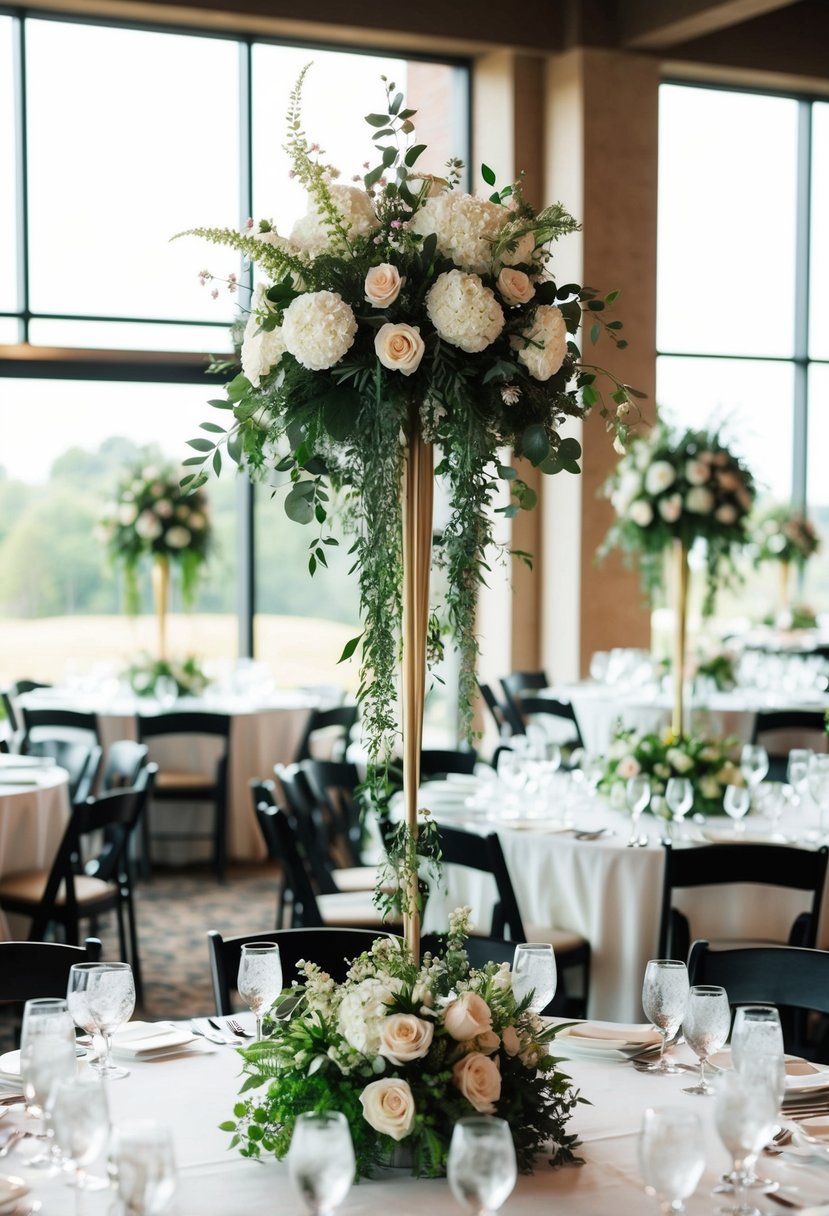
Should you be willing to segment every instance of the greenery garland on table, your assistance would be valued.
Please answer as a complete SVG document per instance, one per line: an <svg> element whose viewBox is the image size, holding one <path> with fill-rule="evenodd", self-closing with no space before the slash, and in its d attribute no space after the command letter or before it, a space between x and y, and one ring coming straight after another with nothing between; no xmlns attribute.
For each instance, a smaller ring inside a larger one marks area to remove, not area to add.
<svg viewBox="0 0 829 1216"><path fill-rule="evenodd" d="M337 184L338 172L302 131L300 104L305 68L290 97L287 144L295 176L308 191L308 212L285 238L266 220L241 231L199 227L189 233L242 252L260 271L241 348L242 371L227 385L227 397L210 403L226 413L226 424L202 423L209 436L194 437L185 489L203 486L210 469L219 474L225 453L253 478L272 484L274 471L288 480L284 509L291 520L313 527L308 562L311 573L326 565L336 508L352 541L353 568L359 576L362 634L345 646L344 659L360 648L363 731L371 763L387 766L399 729L396 705L402 610L401 480L407 439L417 432L442 453L434 473L449 485L450 517L434 536L434 561L446 572L445 620L432 615L428 656L438 658L446 626L460 649L460 697L464 733L470 735L477 652L474 608L494 538L490 507L500 479L508 483L512 501L500 509L508 518L535 505L536 495L511 466L499 463L499 451L508 446L545 474L579 471L580 444L561 435L562 424L597 407L619 443L627 434L634 391L611 376L608 405L598 388L599 369L583 361L574 339L586 311L591 342L603 331L621 348L620 322L605 317L618 292L605 294L552 278L551 244L579 226L558 202L536 213L523 196L520 180L497 191L493 171L482 166L488 200L458 190L462 165L450 160L445 180L421 173L415 168L426 146L416 142L413 116L393 82L385 81L386 110L365 118L373 133L375 163L359 186Z"/></svg>
<svg viewBox="0 0 829 1216"><path fill-rule="evenodd" d="M199 659L195 656L190 655L181 660L156 659L148 654L141 656L129 665L125 672L125 676L135 694L142 697L153 697L157 695L157 686L162 680L174 686L175 697L199 697L204 693L210 682Z"/></svg>

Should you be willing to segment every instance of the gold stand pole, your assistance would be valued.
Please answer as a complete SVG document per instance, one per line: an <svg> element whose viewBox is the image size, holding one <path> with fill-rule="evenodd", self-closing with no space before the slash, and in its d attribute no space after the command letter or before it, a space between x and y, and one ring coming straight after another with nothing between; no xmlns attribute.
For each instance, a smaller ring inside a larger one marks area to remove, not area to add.
<svg viewBox="0 0 829 1216"><path fill-rule="evenodd" d="M154 558L151 574L154 606L158 625L158 659L163 660L167 658L166 637L166 618L169 599L170 575L169 558L164 555L158 555Z"/></svg>
<svg viewBox="0 0 829 1216"><path fill-rule="evenodd" d="M684 690L686 643L687 609L689 578L688 550L683 541L677 539L673 542L674 548L675 642L673 666L674 676L674 700L672 722L672 733L674 740L679 740L684 735Z"/></svg>
<svg viewBox="0 0 829 1216"><path fill-rule="evenodd" d="M433 504L433 447L422 440L419 429L415 424L409 441L404 472L403 495L403 615L402 698L404 802L411 847L415 849L418 830L417 798L419 786L426 675L426 649L428 626ZM408 877L408 888L404 918L404 937L415 960L420 960L420 920L418 910L418 877L415 867Z"/></svg>
<svg viewBox="0 0 829 1216"><path fill-rule="evenodd" d="M789 606L789 593L790 573L791 567L789 561L780 561L779 566L778 601L778 615L782 615Z"/></svg>

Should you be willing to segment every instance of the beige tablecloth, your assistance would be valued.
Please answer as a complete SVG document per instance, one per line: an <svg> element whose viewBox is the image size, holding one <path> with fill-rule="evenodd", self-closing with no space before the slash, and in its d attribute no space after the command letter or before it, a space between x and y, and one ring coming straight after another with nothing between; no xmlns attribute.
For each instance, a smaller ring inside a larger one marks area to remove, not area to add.
<svg viewBox="0 0 829 1216"><path fill-rule="evenodd" d="M65 770L54 767L41 770L31 770L31 780L36 780L37 784L11 785L14 776L9 769L0 769L0 875L50 866L63 835L69 817L68 776ZM12 940L28 936L28 918L4 914L0 909L0 940Z"/></svg>

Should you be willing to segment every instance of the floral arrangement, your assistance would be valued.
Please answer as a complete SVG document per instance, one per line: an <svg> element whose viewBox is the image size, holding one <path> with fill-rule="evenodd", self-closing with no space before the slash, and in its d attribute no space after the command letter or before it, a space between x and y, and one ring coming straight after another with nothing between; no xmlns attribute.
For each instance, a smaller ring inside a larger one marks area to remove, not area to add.
<svg viewBox="0 0 829 1216"><path fill-rule="evenodd" d="M520 180L497 190L493 170L481 166L488 199L461 191L462 164L452 159L444 179L419 171L426 145L416 142L413 111L385 77L386 111L365 117L372 134L374 163L355 184L346 184L302 130L301 95L306 67L291 94L286 141L294 175L308 192L308 211L285 237L266 219L243 229L196 228L188 233L241 252L259 271L241 346L241 371L227 384L227 399L211 403L225 411L225 425L203 423L210 436L192 439L185 488L195 489L230 456L250 477L272 483L275 470L288 482L283 507L291 520L311 527L309 569L325 566L336 522L353 536L353 567L359 577L363 633L345 646L344 660L360 649L364 735L371 763L388 762L399 729L396 713L402 610L402 474L414 437L440 449L434 474L446 480L450 501L448 520L434 535L434 560L447 587L442 617L434 614L427 652L437 658L447 628L460 651L460 697L465 733L470 733L477 652L475 605L493 535L489 508L500 478L508 483L513 501L502 509L508 517L534 506L537 496L512 467L499 464L499 450L508 447L546 474L579 471L580 445L560 433L562 423L598 407L619 443L627 434L635 392L611 376L607 404L599 389L601 370L583 361L574 338L586 313L592 342L603 332L620 348L620 321L605 319L617 292L602 296L577 284L557 282L551 268L552 244L579 226L558 202L536 212L523 196Z"/></svg>
<svg viewBox="0 0 829 1216"><path fill-rule="evenodd" d="M464 944L469 926L469 908L452 913L443 956L426 955L418 967L401 938L380 938L352 964L345 982L338 985L310 961L298 965L304 982L289 990L292 1011L267 1022L269 1037L239 1050L245 1075L233 1119L221 1124L243 1156L258 1157L269 1151L281 1159L288 1151L295 1119L305 1110L337 1109L347 1114L360 1177L391 1161L396 1146L410 1150L415 1175L435 1176L444 1172L453 1127L458 1118L476 1113L496 1114L510 1122L519 1168L528 1173L540 1151L549 1152L551 1165L575 1161L576 1137L566 1131L567 1116L581 1098L548 1050L557 1030L527 1010L529 996L519 1002L513 993L508 965L487 964L482 970L470 969Z"/></svg>
<svg viewBox="0 0 829 1216"><path fill-rule="evenodd" d="M133 691L140 697L154 697L157 693L160 680L174 687L176 697L197 697L203 694L209 683L208 679L198 658L192 655L180 660L156 659L149 655L142 656L128 667L125 675Z"/></svg>
<svg viewBox="0 0 829 1216"><path fill-rule="evenodd" d="M129 470L118 484L115 501L104 509L98 523L97 536L106 545L112 559L123 568L128 612L137 612L139 605L138 571L143 558L165 558L180 570L182 599L188 605L193 603L200 571L211 547L211 527L206 495L203 491L186 492L180 485L180 472L170 465L143 463Z"/></svg>
<svg viewBox="0 0 829 1216"><path fill-rule="evenodd" d="M733 690L737 685L737 658L731 651L722 651L712 655L700 657L692 667L691 674L694 679L706 679L712 682L718 691L724 692Z"/></svg>
<svg viewBox="0 0 829 1216"><path fill-rule="evenodd" d="M725 786L745 784L737 759L742 742L735 738L717 739L688 735L676 740L670 731L663 734L655 732L643 733L619 727L609 748L599 788L612 795L614 788L623 788L628 779L641 774L649 777L651 789L651 811L665 818L671 818L671 813L664 800L665 788L670 777L688 777L694 786L693 812L708 815L722 814Z"/></svg>
<svg viewBox="0 0 829 1216"><path fill-rule="evenodd" d="M814 525L803 513L784 505L775 505L761 512L754 525L755 560L757 564L770 561L795 564L801 567L820 550L820 539Z"/></svg>
<svg viewBox="0 0 829 1216"><path fill-rule="evenodd" d="M676 431L660 420L650 436L635 439L603 489L618 515L599 551L603 554L616 546L629 555L637 554L646 590L653 591L663 580L662 557L674 540L681 540L688 549L699 539L706 543L706 592L703 609L707 615L712 611L722 564L726 564L734 574L734 555L749 540L749 515L756 495L753 477L743 461L731 451L716 431L696 430Z"/></svg>

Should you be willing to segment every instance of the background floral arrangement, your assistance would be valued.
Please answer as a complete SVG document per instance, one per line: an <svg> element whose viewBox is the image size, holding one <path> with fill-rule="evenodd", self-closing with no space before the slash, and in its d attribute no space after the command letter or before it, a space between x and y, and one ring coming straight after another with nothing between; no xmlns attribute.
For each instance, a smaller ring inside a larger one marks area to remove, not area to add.
<svg viewBox="0 0 829 1216"><path fill-rule="evenodd" d="M698 540L705 541L707 578L703 611L710 615L723 565L734 575L734 555L749 539L749 516L755 497L754 479L743 461L729 449L716 431L698 430L677 431L660 421L649 436L636 438L603 489L618 515L600 549L602 555L616 546L629 555L637 555L645 587L650 593L663 581L663 553L678 539L689 548Z"/></svg>
<svg viewBox="0 0 829 1216"><path fill-rule="evenodd" d="M380 938L352 964L347 980L338 986L312 962L299 965L305 982L289 991L299 999L289 1017L270 1020L270 1037L239 1050L246 1074L232 1120L222 1124L243 1156L256 1157L267 1151L281 1158L287 1153L296 1117L306 1110L336 1109L345 1112L351 1130L359 1176L389 1162L396 1145L411 1149L415 1175L436 1176L444 1171L453 1127L458 1118L476 1113L496 1114L509 1122L521 1171L531 1171L537 1153L549 1151L551 1165L575 1161L576 1137L566 1132L566 1117L581 1099L568 1077L558 1071L549 1047L556 1031L526 1009L529 998L516 1002L507 965L488 964L481 971L470 969L464 945L469 926L469 908L453 913L442 957L425 956L420 967L413 962L401 938Z"/></svg>
<svg viewBox="0 0 829 1216"><path fill-rule="evenodd" d="M755 560L757 564L770 561L795 564L801 567L820 549L820 539L813 523L802 513L786 505L775 505L760 512L754 526Z"/></svg>
<svg viewBox="0 0 829 1216"><path fill-rule="evenodd" d="M694 786L694 801L692 812L708 815L723 814L724 786L745 784L737 759L742 742L734 738L717 739L688 735L676 740L671 733L641 732L632 729L618 728L608 751L599 788L612 795L613 788L623 788L629 778L642 774L649 777L651 788L651 811L665 818L671 818L671 813L664 801L665 788L670 777L688 777Z"/></svg>
<svg viewBox="0 0 829 1216"><path fill-rule="evenodd" d="M302 131L300 107L303 71L291 97L286 145L296 177L308 192L308 212L285 238L266 220L239 230L199 228L189 233L242 252L263 276L255 290L241 348L242 372L227 385L227 400L211 403L226 411L227 425L202 424L212 436L192 439L191 473L183 484L196 487L221 466L223 450L252 477L271 482L275 471L290 482L283 506L291 520L314 527L309 547L309 570L325 566L336 502L343 528L353 536L353 567L359 576L363 633L345 646L344 659L360 648L364 735L371 761L388 761L397 732L396 697L401 624L402 542L400 490L406 438L418 433L442 453L435 472L448 482L450 519L435 535L434 558L448 585L443 620L433 616L428 655L438 657L443 629L449 628L460 651L460 703L465 731L470 732L477 656L475 604L493 534L487 509L501 477L512 490L506 516L535 505L536 496L511 467L498 465L498 449L509 447L546 473L579 472L580 444L559 434L562 422L598 407L618 439L626 435L633 391L611 376L609 406L597 388L598 369L582 362L574 338L586 310L593 342L603 329L618 347L621 322L604 319L616 292L600 297L592 290L555 281L550 270L551 244L579 226L559 203L535 213L516 182L495 192L495 174L483 165L488 200L460 191L461 162L450 160L445 180L415 171L426 145L416 143L413 114L392 82L386 82L386 112L368 115L376 161L357 186L337 183L339 173Z"/></svg>
<svg viewBox="0 0 829 1216"><path fill-rule="evenodd" d="M203 694L209 683L208 679L198 658L192 655L180 660L156 659L146 654L131 664L125 674L132 690L139 696L151 697L157 694L159 681L165 681L174 688L176 697L197 697Z"/></svg>
<svg viewBox="0 0 829 1216"><path fill-rule="evenodd" d="M202 490L184 491L180 484L181 472L171 465L141 464L128 471L118 485L114 502L105 508L99 520L97 534L106 545L112 559L123 568L127 611L134 613L139 609L138 571L143 558L164 557L180 571L182 600L189 606L193 603L201 568L210 551L212 534L206 494Z"/></svg>

